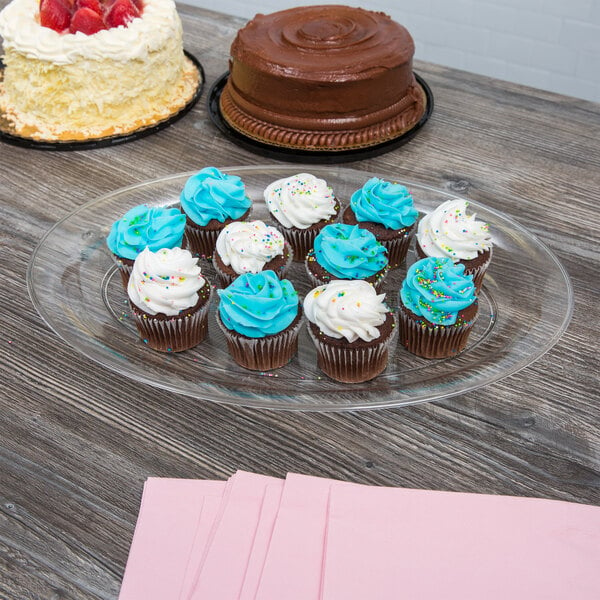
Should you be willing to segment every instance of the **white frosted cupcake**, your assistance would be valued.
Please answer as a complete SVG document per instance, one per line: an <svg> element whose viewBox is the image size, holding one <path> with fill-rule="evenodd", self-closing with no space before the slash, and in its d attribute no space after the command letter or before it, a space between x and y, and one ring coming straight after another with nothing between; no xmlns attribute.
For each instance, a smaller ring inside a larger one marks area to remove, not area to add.
<svg viewBox="0 0 600 600"><path fill-rule="evenodd" d="M472 275L476 293L480 290L485 273L491 261L492 255L492 241L488 223L476 220L476 214L467 214L468 201L458 199L446 201L433 211L422 218L418 225L416 237L416 254L419 259L428 257L441 258L450 258L453 262L462 264L465 268L465 275Z"/></svg>
<svg viewBox="0 0 600 600"><path fill-rule="evenodd" d="M221 284L225 287L231 283L235 278L246 273L256 273L266 270L271 270L282 280L293 258L293 251L281 232L259 220L247 222L241 221L232 222L223 229L217 238L215 251L213 255L213 263Z"/></svg>
<svg viewBox="0 0 600 600"><path fill-rule="evenodd" d="M396 330L396 318L384 302L385 294L378 294L373 286L362 280L334 280L309 292L305 298L303 306L308 323L309 332L317 349L317 360L319 368L332 379L342 382L355 383L367 381L379 375L387 366L389 354L389 347Z"/></svg>
<svg viewBox="0 0 600 600"><path fill-rule="evenodd" d="M336 220L340 209L339 203L335 197L333 191L326 181L307 173L301 173L296 175L278 180L272 183L265 189L264 196L267 206L277 225L291 245L294 253L294 260L303 262L312 245L315 237L324 226Z"/></svg>
<svg viewBox="0 0 600 600"><path fill-rule="evenodd" d="M141 252L135 260L128 284L128 294L135 324L143 341L151 348L164 352L178 352L194 347L206 337L208 312L212 286L202 274L197 259L188 251L177 247L172 249L166 248L153 252L147 248Z"/></svg>

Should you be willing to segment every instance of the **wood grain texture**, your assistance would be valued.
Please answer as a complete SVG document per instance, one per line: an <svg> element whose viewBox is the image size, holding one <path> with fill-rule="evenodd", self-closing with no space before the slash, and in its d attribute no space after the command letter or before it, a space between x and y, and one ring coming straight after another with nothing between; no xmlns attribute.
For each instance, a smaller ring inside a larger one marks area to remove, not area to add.
<svg viewBox="0 0 600 600"><path fill-rule="evenodd" d="M268 162L224 140L208 119L204 101L210 85L227 69L228 47L243 21L179 4L187 49L202 62L207 76L204 98L185 118L156 135L114 148L63 153L30 150L0 143L0 368L3 384L0 390L0 598L11 600L116 600L138 510L143 482L149 476L225 478L239 468L281 477L291 471L372 484L541 497L600 504L600 398L598 340L600 335L598 206L600 185L600 105L561 96L429 64L417 62L416 69L432 88L436 106L431 120L411 143L389 154L347 165L357 169L391 174L462 193L507 213L535 233L557 254L570 275L575 295L575 311L570 327L555 347L533 365L488 387L447 400L400 409L338 414L286 413L234 408L175 395L118 377L77 353L48 329L36 313L28 297L25 276L32 250L53 223L90 199L120 187L164 175L212 166L254 165Z"/></svg>

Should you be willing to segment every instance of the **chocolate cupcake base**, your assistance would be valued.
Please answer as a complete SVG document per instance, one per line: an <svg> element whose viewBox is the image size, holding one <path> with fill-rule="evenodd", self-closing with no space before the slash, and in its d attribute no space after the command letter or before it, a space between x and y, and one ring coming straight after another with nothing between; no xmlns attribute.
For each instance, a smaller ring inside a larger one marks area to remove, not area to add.
<svg viewBox="0 0 600 600"><path fill-rule="evenodd" d="M314 250L311 249L306 257L305 264L308 276L313 288L321 285L325 285L331 281L342 279L333 275L323 268L318 262L315 257ZM389 270L387 266L385 268L364 280L373 285L378 292L380 291Z"/></svg>
<svg viewBox="0 0 600 600"><path fill-rule="evenodd" d="M386 320L380 327L380 337L370 342L366 342L360 339L350 343L344 338L339 339L328 336L320 331L314 323L309 323L309 333L315 345L317 352L317 364L321 371L334 380L344 383L361 383L373 379L384 371L388 363L390 346L396 331L396 318L392 313L388 313Z"/></svg>
<svg viewBox="0 0 600 600"><path fill-rule="evenodd" d="M438 359L452 357L465 349L470 333L475 322L478 310L478 304L476 300L472 305L458 313L456 324L446 326L432 324L414 313L400 303L399 316L399 343L406 347L408 351L423 358Z"/></svg>
<svg viewBox="0 0 600 600"><path fill-rule="evenodd" d="M400 229L395 230L386 228L383 224L367 221L358 221L351 207L347 207L342 216L343 223L351 225L356 225L369 231L376 237L377 241L384 245L387 250L388 265L390 270L397 268L404 262L412 239L416 230L416 223L410 226Z"/></svg>
<svg viewBox="0 0 600 600"><path fill-rule="evenodd" d="M134 261L130 259L123 258L113 254L113 258L116 262L124 289L127 291L130 276L133 269Z"/></svg>
<svg viewBox="0 0 600 600"><path fill-rule="evenodd" d="M215 219L210 220L205 226L198 225L187 216L184 236L187 241L188 249L195 255L207 259L211 259L213 255L217 239L222 230L229 224L235 221L242 221L247 220L251 212L251 208L238 219L227 219L222 222Z"/></svg>
<svg viewBox="0 0 600 600"><path fill-rule="evenodd" d="M133 320L143 342L153 349L162 352L179 352L193 348L204 340L208 331L208 313L210 304L211 286L208 282L198 291L199 299L195 306L184 310L175 316L170 316L160 313L153 315L147 313L132 303L130 303L132 311Z"/></svg>
<svg viewBox="0 0 600 600"><path fill-rule="evenodd" d="M293 260L297 262L303 262L307 256L308 252L312 249L315 238L325 226L333 223L337 221L339 215L340 205L337 199L335 201L335 213L331 218L321 220L305 229L293 227L288 228L283 226L280 222L275 223L275 227L281 232L292 247L294 256Z"/></svg>
<svg viewBox="0 0 600 600"><path fill-rule="evenodd" d="M262 271L271 270L276 274L279 279L283 279L293 259L294 254L290 245L287 241L284 244L283 254L274 258L263 266ZM221 285L224 288L231 284L240 274L235 272L230 265L225 265L219 253L215 250L213 255L212 262Z"/></svg>
<svg viewBox="0 0 600 600"><path fill-rule="evenodd" d="M224 334L230 354L237 364L247 369L257 371L267 371L283 367L296 355L298 348L298 336L303 320L300 312L294 321L285 329L277 334L258 338L250 338L225 327L217 311L216 316L217 322Z"/></svg>

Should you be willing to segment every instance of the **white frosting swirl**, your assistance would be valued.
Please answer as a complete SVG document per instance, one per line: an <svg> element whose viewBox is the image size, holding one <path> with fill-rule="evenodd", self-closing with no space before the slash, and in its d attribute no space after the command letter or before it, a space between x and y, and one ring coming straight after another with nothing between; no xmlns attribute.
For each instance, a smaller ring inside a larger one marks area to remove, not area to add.
<svg viewBox="0 0 600 600"><path fill-rule="evenodd" d="M178 315L180 311L192 307L197 303L199 298L197 291L205 285L206 281L201 272L197 259L187 250L176 247L171 249L164 248L154 253L147 248L140 253L134 263L128 286L128 295L131 301L139 308L145 312L153 315L160 313L170 316Z"/></svg>
<svg viewBox="0 0 600 600"><path fill-rule="evenodd" d="M229 224L221 231L216 242L216 249L224 264L231 267L237 274L250 273L258 273L263 269L264 265L274 258L283 254L284 244L284 236L274 227L270 226L259 220L248 222L242 222L236 221Z"/></svg>
<svg viewBox="0 0 600 600"><path fill-rule="evenodd" d="M0 12L0 34L4 39L4 50L12 49L29 57L61 65L70 64L81 58L93 60L103 60L108 59L125 62L134 59L146 59L148 54L160 48L171 38L181 35L181 23L173 0L145 0L141 17L133 19L127 27L121 26L100 31L92 35L86 35L80 32L74 34L57 32L39 24L39 0L14 0Z"/></svg>
<svg viewBox="0 0 600 600"><path fill-rule="evenodd" d="M275 181L266 188L264 194L265 201L270 212L284 227L295 227L299 229L306 229L319 221L332 217L336 212L336 206L335 197L332 190L327 184L325 180L317 178L312 174L302 173Z"/></svg>
<svg viewBox="0 0 600 600"><path fill-rule="evenodd" d="M420 220L417 232L417 240L425 254L430 257L449 257L455 262L462 260L471 260L481 253L491 248L492 240L486 223L475 220L476 214L466 215L468 202L464 200L448 200Z"/></svg>
<svg viewBox="0 0 600 600"><path fill-rule="evenodd" d="M379 337L380 333L377 327L385 322L388 309L384 302L385 294L377 294L374 287L363 280L334 280L326 285L320 286L310 291L305 298L303 308L308 320L318 326L321 331L328 336L339 339L344 337L350 342L360 339L369 342Z"/></svg>

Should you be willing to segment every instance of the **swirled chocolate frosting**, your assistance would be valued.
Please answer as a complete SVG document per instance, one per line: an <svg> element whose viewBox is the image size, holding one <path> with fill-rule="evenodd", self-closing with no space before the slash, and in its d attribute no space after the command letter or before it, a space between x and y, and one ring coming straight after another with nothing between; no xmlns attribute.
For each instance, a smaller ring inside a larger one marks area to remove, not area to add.
<svg viewBox="0 0 600 600"><path fill-rule="evenodd" d="M327 5L294 8L266 15L259 14L239 31L231 47L230 74L221 96L221 113L229 124L249 137L277 145L309 149L341 149L367 147L401 135L421 118L425 108L424 94L416 82L412 70L414 43L408 31L383 13L339 5Z"/></svg>

